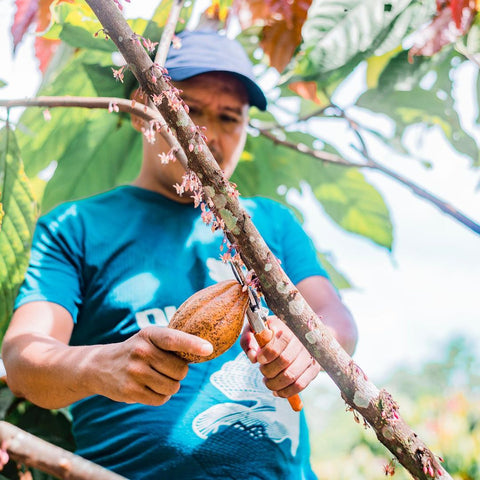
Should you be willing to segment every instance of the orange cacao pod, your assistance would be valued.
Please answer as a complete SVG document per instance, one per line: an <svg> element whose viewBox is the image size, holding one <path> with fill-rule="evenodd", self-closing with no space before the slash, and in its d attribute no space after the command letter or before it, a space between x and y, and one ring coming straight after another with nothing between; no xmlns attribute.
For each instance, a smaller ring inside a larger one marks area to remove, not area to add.
<svg viewBox="0 0 480 480"><path fill-rule="evenodd" d="M207 357L177 352L177 354L188 361L197 363L213 359L226 351L234 344L241 332L249 300L247 291L242 291L242 287L236 280L229 280L220 282L197 292L186 300L177 310L169 323L169 327L195 335L207 340L213 345L213 353Z"/></svg>

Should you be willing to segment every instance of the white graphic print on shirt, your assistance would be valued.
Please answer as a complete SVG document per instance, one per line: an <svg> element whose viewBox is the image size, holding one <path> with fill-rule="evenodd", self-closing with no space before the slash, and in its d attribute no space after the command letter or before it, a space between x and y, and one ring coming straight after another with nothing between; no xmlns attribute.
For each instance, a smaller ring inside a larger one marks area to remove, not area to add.
<svg viewBox="0 0 480 480"><path fill-rule="evenodd" d="M230 426L240 421L246 428L255 425L261 425L269 438L276 443L280 443L287 439L291 440L291 454L295 456L299 441L300 418L299 414L293 411L286 399L273 396L271 391L267 389L262 380L262 375L257 365L252 364L244 353L240 353L235 359L224 364L220 370L213 373L210 379L211 383L227 397L235 402L243 402L252 401L256 403L251 406L246 406L241 403L233 403L229 402L218 404L209 408L200 414L194 419L192 427L198 437L205 439L210 435L216 433L221 426Z"/></svg>

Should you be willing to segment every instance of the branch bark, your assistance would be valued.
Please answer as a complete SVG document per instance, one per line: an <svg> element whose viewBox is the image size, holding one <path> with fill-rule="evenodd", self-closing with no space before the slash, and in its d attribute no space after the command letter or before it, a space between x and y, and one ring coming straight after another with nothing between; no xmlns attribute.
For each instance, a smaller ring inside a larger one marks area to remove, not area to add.
<svg viewBox="0 0 480 480"><path fill-rule="evenodd" d="M374 429L378 438L398 459L416 479L451 479L433 454L398 414L398 406L387 392L376 387L343 349L306 302L289 279L232 192L232 187L221 171L199 132L178 100L171 96L172 88L137 41L134 34L112 1L96 0L87 0L108 34L117 46L145 92L162 100L157 105L161 115L174 132L187 158L186 168L195 172L202 183L205 196L211 203L217 216L223 220L230 239L239 248L247 267L254 270L258 277L268 304L279 318L286 322L295 334L338 386L346 403L362 415Z"/></svg>
<svg viewBox="0 0 480 480"><path fill-rule="evenodd" d="M2 450L6 450L10 458L20 463L48 473L58 478L72 480L126 480L124 477L103 468L98 465L70 452L41 439L4 421L0 421L0 442Z"/></svg>

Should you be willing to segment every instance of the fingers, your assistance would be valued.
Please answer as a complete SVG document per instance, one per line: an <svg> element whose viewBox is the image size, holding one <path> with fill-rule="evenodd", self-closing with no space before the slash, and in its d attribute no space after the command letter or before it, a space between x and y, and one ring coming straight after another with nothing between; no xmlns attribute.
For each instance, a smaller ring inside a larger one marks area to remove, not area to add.
<svg viewBox="0 0 480 480"><path fill-rule="evenodd" d="M282 397L289 397L302 391L307 387L314 378L318 375L320 368L318 364L306 351L299 356L292 364L275 376L271 378L265 377L265 385L271 390L275 392Z"/></svg>
<svg viewBox="0 0 480 480"><path fill-rule="evenodd" d="M288 397L298 393L305 389L309 384L319 373L320 367L302 344L293 334L290 329L277 319L270 317L270 325L274 330L274 334L271 340L262 348L256 352L256 358L261 365L260 370L264 376L264 380L267 387L282 397Z"/></svg>
<svg viewBox="0 0 480 480"><path fill-rule="evenodd" d="M152 326L142 329L140 333L145 336L159 349L174 352L183 352L203 356L209 356L213 351L213 347L211 343L197 336L184 332L170 328Z"/></svg>
<svg viewBox="0 0 480 480"><path fill-rule="evenodd" d="M184 379L188 372L188 362L175 354L177 350L198 355L208 355L214 350L210 343L198 337L170 328L152 326L141 330L124 342L103 347L110 353L102 357L102 362L107 362L109 368L101 371L109 370L101 379L97 392L114 400L130 403L142 403L150 405L161 405L180 390L180 381Z"/></svg>
<svg viewBox="0 0 480 480"><path fill-rule="evenodd" d="M257 363L257 353L259 349L258 343L255 339L254 334L249 325L247 325L243 331L240 340L240 344L249 359L253 363Z"/></svg>

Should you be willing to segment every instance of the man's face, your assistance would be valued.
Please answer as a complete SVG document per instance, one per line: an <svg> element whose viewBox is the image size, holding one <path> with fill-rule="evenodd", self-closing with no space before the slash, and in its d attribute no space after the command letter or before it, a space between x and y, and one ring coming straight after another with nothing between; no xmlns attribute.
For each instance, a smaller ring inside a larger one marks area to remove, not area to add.
<svg viewBox="0 0 480 480"><path fill-rule="evenodd" d="M246 138L246 128L248 121L248 99L245 87L237 78L230 74L221 72L209 72L175 84L183 92L181 96L190 109L189 114L195 124L206 129L203 133L207 136L206 142L218 164L228 178L233 174L243 150ZM171 197L170 193L174 193L176 201L192 201L188 196L178 198L172 184L181 183L184 170L178 161L162 164L158 154L162 152L167 152L170 148L158 133L156 141L153 145L144 142L145 153L149 164L150 174L154 176L156 190Z"/></svg>

